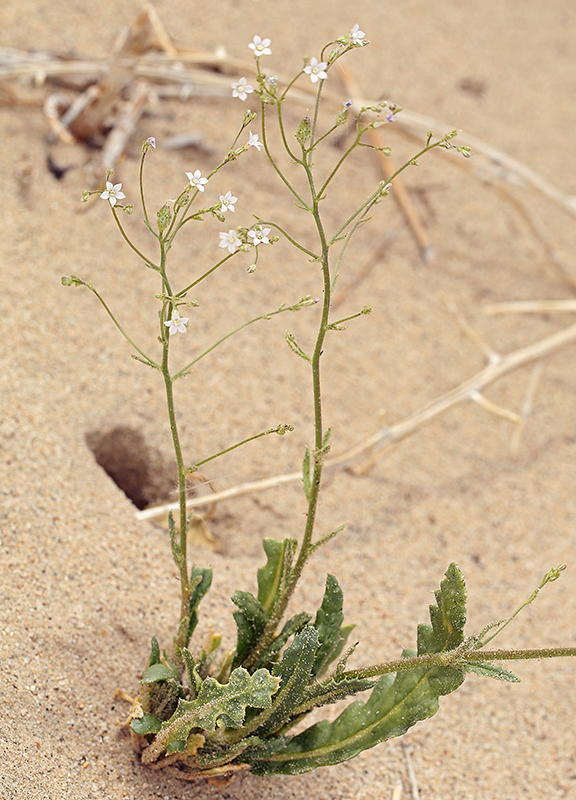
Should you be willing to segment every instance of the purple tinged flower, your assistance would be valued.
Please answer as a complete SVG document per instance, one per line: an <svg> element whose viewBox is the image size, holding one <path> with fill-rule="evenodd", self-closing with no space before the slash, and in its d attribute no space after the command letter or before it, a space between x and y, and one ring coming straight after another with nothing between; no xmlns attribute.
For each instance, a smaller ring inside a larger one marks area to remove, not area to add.
<svg viewBox="0 0 576 800"><path fill-rule="evenodd" d="M360 46L361 47L369 43L365 39L365 33L359 29L359 25L355 23L355 26L351 29L350 34L350 43L356 46Z"/></svg>
<svg viewBox="0 0 576 800"><path fill-rule="evenodd" d="M255 147L259 151L263 147L263 143L259 141L259 137L258 134L254 134L249 130L249 139L247 143L249 147Z"/></svg>

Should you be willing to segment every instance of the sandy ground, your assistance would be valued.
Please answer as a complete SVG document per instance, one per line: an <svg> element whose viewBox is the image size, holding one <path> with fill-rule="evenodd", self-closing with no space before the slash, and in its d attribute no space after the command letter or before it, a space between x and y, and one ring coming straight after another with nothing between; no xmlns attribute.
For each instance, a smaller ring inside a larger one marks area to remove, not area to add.
<svg viewBox="0 0 576 800"><path fill-rule="evenodd" d="M166 459L171 452L158 376L135 362L89 292L61 288L60 275L75 272L93 281L147 348L154 349L155 278L123 247L104 202L79 210L79 197L88 180L80 165L58 182L46 169L46 124L38 108L2 108L0 116L2 381L0 680L3 703L0 731L0 797L75 800L177 798L387 800L400 780L404 798L414 797L411 768L423 800L505 800L576 797L575 661L517 665L522 684L511 685L470 677L458 693L442 700L439 715L348 763L301 777L239 779L223 790L203 783L188 786L142 768L118 728L127 708L112 698L117 687L135 693L152 634L168 645L178 610L177 586L166 535L152 523L136 523L132 504L96 463L85 437L120 425L134 428ZM576 504L574 459L576 454L574 350L569 348L548 359L518 456L511 454L512 425L472 404L463 404L400 445L363 477L341 472L330 478L320 512L320 532L348 521L348 530L318 554L297 598L305 609L319 602L327 570L337 574L345 591L347 618L357 623L358 663L393 658L414 643L416 623L427 620L427 605L449 562L457 561L468 578L470 632L513 611L551 566L567 561L569 569L501 638L502 647L576 644ZM481 306L498 300L572 298L576 279L574 219L536 194L518 192L573 278L566 281L519 210L474 174L432 156L405 180L438 253L434 263L426 266L392 199L360 237L345 270L362 265L385 229L395 231L395 242L376 270L347 299L342 316L371 303L376 311L331 340L325 366L326 420L334 429L334 452L341 453L377 430L381 410L395 423L482 368L484 358L456 326L439 298L447 295L496 350L506 353L571 324L574 315L485 317ZM417 0L396 3L221 0L212 4L160 0L155 4L175 42L245 57L254 33L273 39L273 70L289 75L324 43L359 23L373 44L352 54L349 63L365 93L444 120L517 158L567 194L576 194L576 12L572 0L432 4ZM232 340L178 387L179 418L189 459L217 450L242 436L288 420L297 427L292 436L253 444L208 470L219 488L297 468L312 431L306 367L281 343L286 326L308 343L315 311L267 322ZM203 607L200 636L215 627L231 638L229 597L236 588L254 590L263 536L300 535L304 503L295 485L219 505L212 526L220 552L199 546L196 561L215 567L215 587ZM271 248L253 276L235 260L201 292L188 336L176 342L176 358L209 344L233 324L318 290L318 274L283 242ZM150 203L157 207L183 187L184 171L209 170L217 158L200 151L162 151L163 136L198 130L217 152L227 147L242 110L238 101L208 99L161 104L142 120L117 178L135 199L139 143L150 134L159 138L148 177ZM109 52L118 33L140 9L136 3L20 0L0 10L0 44L96 56ZM237 225L264 211L300 231L305 222L280 193L260 154L250 153L211 188L241 197L234 220ZM219 226L210 222L183 233L174 270L182 280L213 263ZM375 164L365 156L346 178L344 199L328 198L329 224L379 179ZM492 386L486 396L515 411L521 407L530 372L523 369ZM60 165L83 164L89 157L81 148L57 150ZM390 131L396 154L410 154L417 145ZM138 242L146 242L135 214L129 224ZM296 108L288 120L295 125L305 108Z"/></svg>

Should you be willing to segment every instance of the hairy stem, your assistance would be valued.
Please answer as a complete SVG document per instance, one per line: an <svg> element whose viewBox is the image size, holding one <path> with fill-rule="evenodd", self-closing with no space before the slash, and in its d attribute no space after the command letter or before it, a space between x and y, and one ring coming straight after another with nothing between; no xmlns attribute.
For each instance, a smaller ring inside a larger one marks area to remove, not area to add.
<svg viewBox="0 0 576 800"><path fill-rule="evenodd" d="M165 318L168 309L172 310L172 303L165 303L160 318L160 338L163 348L161 368L165 384L166 399L171 433L178 471L179 525L179 553L180 557L178 565L180 574L181 594L181 610L179 631L175 641L176 648L182 648L187 644L186 637L187 631L184 623L189 613L189 601L191 593L191 587L189 578L187 552L187 517L186 494L186 469L183 458L175 412L173 386L174 380L170 373L169 366L169 346L170 336L166 329ZM162 288L165 295L172 296L172 290L166 272L166 247L164 242L160 241L160 271L162 278Z"/></svg>
<svg viewBox="0 0 576 800"><path fill-rule="evenodd" d="M504 660L520 660L565 657L576 657L576 647L562 647L558 648L482 650L469 650L464 654L459 648L441 653L434 653L400 659L373 665L369 667L344 671L337 678L368 678L382 675L387 673L404 671L425 666L452 666L456 668L462 668L467 663Z"/></svg>
<svg viewBox="0 0 576 800"><path fill-rule="evenodd" d="M284 589L280 594L261 638L244 663L247 669L253 666L274 637L278 624L281 620L308 558L314 550L312 542L321 484L324 461L326 452L322 410L322 397L320 361L325 338L328 328L331 298L331 281L329 259L329 247L319 208L319 200L314 183L312 167L309 155L304 157L302 162L307 176L312 202L311 209L321 246L321 263L324 292L321 317L311 360L314 416L314 440L315 446L313 456L314 465L308 502L305 528L297 559L290 573Z"/></svg>

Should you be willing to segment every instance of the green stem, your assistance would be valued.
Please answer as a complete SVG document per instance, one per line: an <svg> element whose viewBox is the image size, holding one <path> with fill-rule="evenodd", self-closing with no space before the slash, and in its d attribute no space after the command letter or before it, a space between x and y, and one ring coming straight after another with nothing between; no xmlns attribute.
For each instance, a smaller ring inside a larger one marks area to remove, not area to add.
<svg viewBox="0 0 576 800"><path fill-rule="evenodd" d="M274 222L258 219L258 224L262 226L266 226L268 225L274 227L278 231L295 247L304 253L310 256L313 260L318 261L320 260L318 255L297 242L282 226Z"/></svg>
<svg viewBox="0 0 576 800"><path fill-rule="evenodd" d="M187 511L186 488L186 469L184 463L180 441L174 404L173 383L169 367L169 349L170 335L166 333L165 321L166 309L173 309L173 302L166 302L160 314L160 338L163 348L161 369L165 384L166 399L171 433L178 472L179 528L179 549L180 553L179 566L181 589L181 610L179 630L175 642L176 649L186 646L187 634L187 627L184 623L189 614L189 602L192 589L189 578L187 552ZM172 296L172 290L166 272L166 243L160 240L161 257L159 270L162 277L162 288L165 295Z"/></svg>
<svg viewBox="0 0 576 800"><path fill-rule="evenodd" d="M274 433L281 435L292 428L290 426L281 425L267 430L247 438L209 457L197 462L185 471L188 473L193 473L201 466L241 446L257 439L268 435Z"/></svg>
<svg viewBox="0 0 576 800"><path fill-rule="evenodd" d="M174 406L173 385L169 370L168 358L169 350L169 339L166 338L163 345L163 356L161 368L165 383L166 397L170 427L177 464L178 472L179 525L180 537L180 548L181 562L180 567L181 599L181 621L189 614L190 583L188 578L187 555L187 519L186 496L186 473L182 453ZM180 647L185 646L185 640L176 644Z"/></svg>
<svg viewBox="0 0 576 800"><path fill-rule="evenodd" d="M282 105L279 101L277 104L277 112L279 129L281 134L282 141L285 149L288 154L293 161L300 164L301 162L298 158L292 151L289 145L286 137L285 130L282 117Z"/></svg>
<svg viewBox="0 0 576 800"><path fill-rule="evenodd" d="M230 253L211 268L190 284L180 291L178 293L177 298L183 298L187 292L198 284L226 262L236 254L232 254Z"/></svg>
<svg viewBox="0 0 576 800"><path fill-rule="evenodd" d="M320 196L324 194L326 189L330 182L341 167L343 163L358 145L361 134L359 134L355 140L338 161L326 179L319 192Z"/></svg>
<svg viewBox="0 0 576 800"><path fill-rule="evenodd" d="M264 631L258 642L243 664L246 669L250 669L273 639L278 625L284 614L307 560L314 550L312 540L315 524L326 448L323 425L320 360L328 327L331 298L331 283L329 261L329 248L319 210L319 200L315 190L311 165L304 163L304 167L306 171L312 199L312 211L321 245L322 251L321 259L324 291L322 313L311 362L312 372L314 419L314 465L309 494L308 507L304 532L297 559L290 572L283 591L279 595Z"/></svg>
<svg viewBox="0 0 576 800"><path fill-rule="evenodd" d="M311 130L310 150L314 148L315 142L315 138L318 119L319 109L321 96L324 83L325 79L319 81L318 92L317 90L316 99L314 113ZM322 192L318 195L321 196Z"/></svg>
<svg viewBox="0 0 576 800"><path fill-rule="evenodd" d="M131 249L143 260L145 264L157 270L159 269L155 264L142 253L138 250L128 237L124 230L122 225L120 221L115 207L112 207L112 212L117 225L120 231L122 236Z"/></svg>
<svg viewBox="0 0 576 800"><path fill-rule="evenodd" d="M261 315L245 322L222 337L171 377L173 382L185 375L191 367L225 341L234 335L250 325L261 320L268 320L270 318L286 311L295 310L295 306L290 307L282 307L270 313Z"/></svg>
<svg viewBox="0 0 576 800"><path fill-rule="evenodd" d="M269 149L266 131L266 105L261 98L261 124L262 142L269 161L278 176L291 193L298 201L303 208L307 208L306 204L304 201L291 185L276 163ZM290 150L288 150L288 154L290 155Z"/></svg>
<svg viewBox="0 0 576 800"><path fill-rule="evenodd" d="M157 238L159 238L159 234L154 231L150 223L146 205L145 201L143 181L143 174L144 162L146 154L147 153L143 152L140 162L139 175L139 182L141 202L144 216L145 223L150 232Z"/></svg>
<svg viewBox="0 0 576 800"><path fill-rule="evenodd" d="M148 365L159 370L160 366L157 364L142 351L125 332L106 303L93 285L82 280L76 276L73 276L81 285L86 286L89 290L93 292L100 302L121 334L129 343L145 360Z"/></svg>
<svg viewBox="0 0 576 800"><path fill-rule="evenodd" d="M559 648L549 648L509 650L505 649L484 651L480 650L467 651L464 655L459 648L442 653L435 653L400 659L373 665L369 667L344 671L338 675L338 679L368 678L394 672L399 672L414 669L425 666L432 667L439 666L461 668L467 663L472 663L482 661L521 660L564 657L576 657L576 647L561 647Z"/></svg>

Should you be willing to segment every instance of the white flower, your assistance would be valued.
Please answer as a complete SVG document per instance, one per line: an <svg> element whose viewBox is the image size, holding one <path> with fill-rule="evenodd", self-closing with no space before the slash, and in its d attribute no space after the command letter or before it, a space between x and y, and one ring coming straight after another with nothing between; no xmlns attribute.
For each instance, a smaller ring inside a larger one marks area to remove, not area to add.
<svg viewBox="0 0 576 800"><path fill-rule="evenodd" d="M269 228L264 228L262 229L256 229L248 231L248 236L252 239L252 243L255 247L261 244L269 244L268 234L270 233L271 229Z"/></svg>
<svg viewBox="0 0 576 800"><path fill-rule="evenodd" d="M235 213L235 204L239 198L233 196L229 190L224 196L220 196L221 207L220 210L224 213L229 210Z"/></svg>
<svg viewBox="0 0 576 800"><path fill-rule="evenodd" d="M111 206L115 206L118 200L124 199L127 196L121 191L122 187L122 182L115 185L113 185L110 181L106 181L106 190L100 194L101 199L109 200Z"/></svg>
<svg viewBox="0 0 576 800"><path fill-rule="evenodd" d="M249 147L255 147L259 151L263 147L263 143L259 141L259 137L258 134L254 134L249 130L249 139L247 143Z"/></svg>
<svg viewBox="0 0 576 800"><path fill-rule="evenodd" d="M221 240L219 246L223 248L227 248L231 254L235 253L242 243L235 229L232 229L227 232L220 232L220 238Z"/></svg>
<svg viewBox="0 0 576 800"><path fill-rule="evenodd" d="M363 31L359 30L359 25L355 23L355 26L351 29L350 34L350 43L356 46L363 46L369 42L364 40L365 34Z"/></svg>
<svg viewBox="0 0 576 800"><path fill-rule="evenodd" d="M320 62L314 57L312 57L309 64L304 68L304 72L309 75L312 83L316 83L320 79L324 80L328 77L325 71L327 67L327 62Z"/></svg>
<svg viewBox="0 0 576 800"><path fill-rule="evenodd" d="M153 136L147 138L149 139L145 140L147 141L154 150L156 147L156 141L155 137L151 137Z"/></svg>
<svg viewBox="0 0 576 800"><path fill-rule="evenodd" d="M254 92L254 87L246 83L246 78L242 77L239 82L235 82L231 84L233 90L232 95L234 97L239 97L242 101L246 101L247 94Z"/></svg>
<svg viewBox="0 0 576 800"><path fill-rule="evenodd" d="M180 316L179 312L175 310L172 315L172 318L164 323L169 329L169 334L173 335L178 332L185 333L186 331L186 327L189 321L189 318L185 318Z"/></svg>
<svg viewBox="0 0 576 800"><path fill-rule="evenodd" d="M189 180L189 185L192 187L196 187L199 191L204 192L204 185L208 183L208 179L201 177L201 170L197 170L193 173L185 173Z"/></svg>
<svg viewBox="0 0 576 800"><path fill-rule="evenodd" d="M269 39L263 39L263 41L259 35L255 35L252 43L249 44L248 47L253 50L256 58L258 58L263 55L271 55L271 51L269 47L271 40Z"/></svg>

